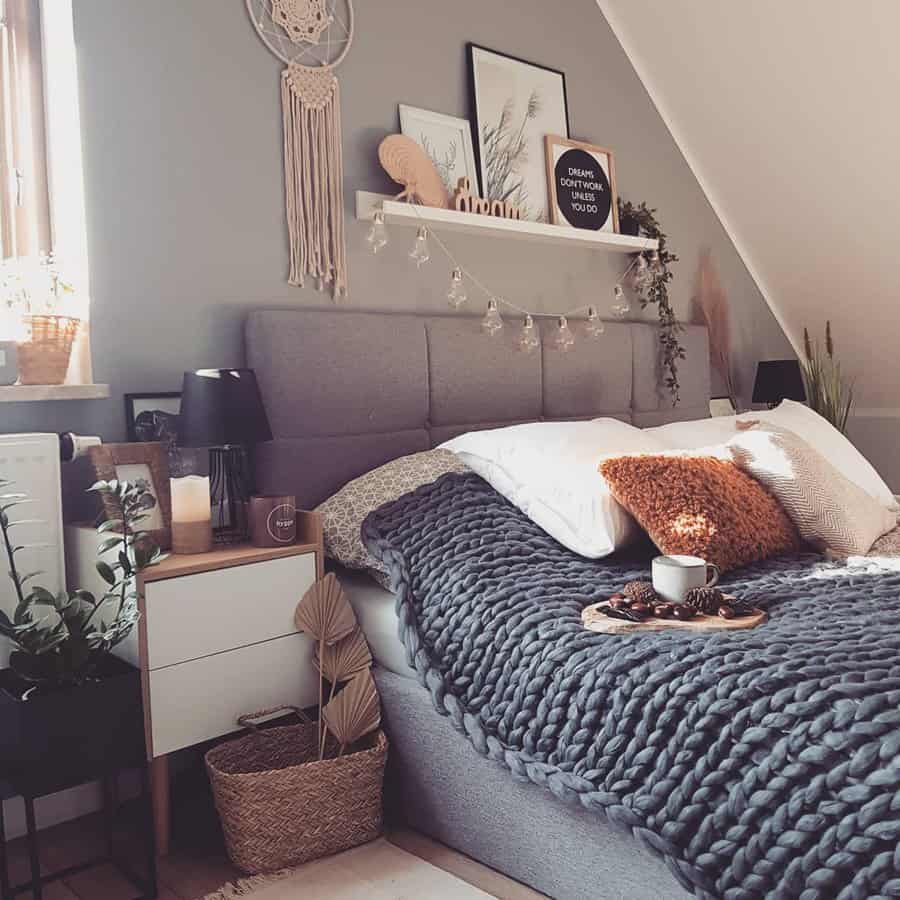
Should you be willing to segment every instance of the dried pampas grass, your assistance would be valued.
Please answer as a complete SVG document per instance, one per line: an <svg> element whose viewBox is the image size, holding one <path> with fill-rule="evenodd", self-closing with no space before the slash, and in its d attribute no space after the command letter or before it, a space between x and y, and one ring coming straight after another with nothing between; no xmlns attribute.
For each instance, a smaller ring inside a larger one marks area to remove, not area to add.
<svg viewBox="0 0 900 900"><path fill-rule="evenodd" d="M722 285L709 249L701 251L698 267L695 294L693 299L694 317L708 328L711 366L722 376L727 394L734 408L739 410L731 362L731 342L730 315L727 295Z"/></svg>

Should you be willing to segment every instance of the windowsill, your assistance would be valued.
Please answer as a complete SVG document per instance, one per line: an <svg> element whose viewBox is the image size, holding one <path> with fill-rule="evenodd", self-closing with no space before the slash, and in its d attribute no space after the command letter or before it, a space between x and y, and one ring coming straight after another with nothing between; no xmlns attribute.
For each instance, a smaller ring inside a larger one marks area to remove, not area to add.
<svg viewBox="0 0 900 900"><path fill-rule="evenodd" d="M73 400L86 400L105 399L110 397L110 387L106 384L65 384L61 385L22 385L0 386L0 403L13 402L27 402Z"/></svg>

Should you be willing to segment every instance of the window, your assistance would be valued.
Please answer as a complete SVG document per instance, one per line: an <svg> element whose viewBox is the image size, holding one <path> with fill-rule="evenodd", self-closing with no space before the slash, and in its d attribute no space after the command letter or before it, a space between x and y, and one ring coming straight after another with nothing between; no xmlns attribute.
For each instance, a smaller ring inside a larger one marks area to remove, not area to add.
<svg viewBox="0 0 900 900"><path fill-rule="evenodd" d="M39 9L35 0L0 0L0 133L0 158L3 175L0 190L2 205L0 240L3 258L31 256L51 247L43 81L42 50Z"/></svg>
<svg viewBox="0 0 900 900"><path fill-rule="evenodd" d="M40 254L52 252L64 279L75 286L75 294L67 295L59 313L82 319L84 323L72 357L67 382L91 383L87 320L89 292L77 72L72 17L72 0L0 0L0 260L23 259L31 272ZM6 336L0 319L0 340Z"/></svg>

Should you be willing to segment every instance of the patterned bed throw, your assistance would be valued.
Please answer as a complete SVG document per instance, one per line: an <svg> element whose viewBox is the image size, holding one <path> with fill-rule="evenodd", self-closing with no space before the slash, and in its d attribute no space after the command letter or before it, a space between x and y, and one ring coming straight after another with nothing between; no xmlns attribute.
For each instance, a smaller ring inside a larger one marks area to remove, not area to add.
<svg viewBox="0 0 900 900"><path fill-rule="evenodd" d="M662 857L685 888L707 899L900 897L900 573L867 566L841 567L808 556L769 561L735 572L725 580L730 589L770 611L770 621L756 630L706 636L673 631L631 636L600 635L581 628L581 608L647 572L646 564L586 560L562 548L477 476L452 474L378 509L364 522L363 537L372 554L387 563L398 594L401 634L410 660L441 714L448 715L479 752L564 799L575 801L629 832Z"/></svg>

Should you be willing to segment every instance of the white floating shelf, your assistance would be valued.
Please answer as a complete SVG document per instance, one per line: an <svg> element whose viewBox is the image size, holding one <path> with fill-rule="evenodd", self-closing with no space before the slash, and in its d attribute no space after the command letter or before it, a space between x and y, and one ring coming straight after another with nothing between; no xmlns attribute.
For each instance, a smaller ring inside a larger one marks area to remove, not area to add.
<svg viewBox="0 0 900 900"><path fill-rule="evenodd" d="M375 211L379 209L383 211L386 224L414 226L425 225L439 230L468 232L474 234L577 247L586 247L609 252L628 253L658 249L658 241L648 238L579 229L529 221L514 220L416 205L394 200L388 196L370 192L356 191L356 217L360 220L371 220Z"/></svg>
<svg viewBox="0 0 900 900"><path fill-rule="evenodd" d="M83 385L66 384L62 385L22 385L0 386L0 403L11 402L55 401L64 400L84 400L105 399L110 397L110 387L106 384L97 384Z"/></svg>

